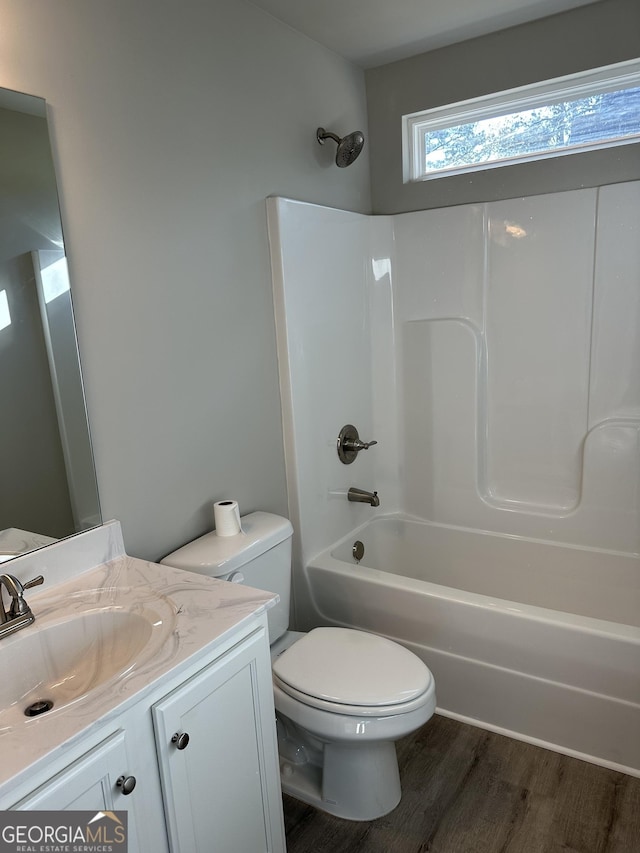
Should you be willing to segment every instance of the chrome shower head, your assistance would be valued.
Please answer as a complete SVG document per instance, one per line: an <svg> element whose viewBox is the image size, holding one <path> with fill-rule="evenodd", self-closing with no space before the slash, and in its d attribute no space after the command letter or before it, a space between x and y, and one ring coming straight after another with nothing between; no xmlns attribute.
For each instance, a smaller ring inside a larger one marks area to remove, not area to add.
<svg viewBox="0 0 640 853"><path fill-rule="evenodd" d="M335 161L337 166L341 168L347 167L353 163L362 151L364 144L364 136L361 131L356 131L341 138L335 134L327 131L323 128L319 127L316 134L317 141L322 145L327 138L333 139L337 144L337 148Z"/></svg>

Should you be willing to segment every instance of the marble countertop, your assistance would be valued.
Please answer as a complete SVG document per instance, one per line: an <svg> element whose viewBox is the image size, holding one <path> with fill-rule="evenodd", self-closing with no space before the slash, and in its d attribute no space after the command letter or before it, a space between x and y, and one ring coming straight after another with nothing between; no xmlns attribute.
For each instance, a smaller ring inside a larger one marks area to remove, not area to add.
<svg viewBox="0 0 640 853"><path fill-rule="evenodd" d="M105 563L56 583L51 588L32 588L25 596L36 618L35 623L0 641L0 680L6 680L7 655L29 657L34 652L47 656L48 637L55 635L59 625L91 611L128 612L152 616L150 637L142 645L131 664L105 681L92 684L89 676L87 693L38 717L26 718L23 711L34 690L24 691L17 705L7 707L6 699L0 712L0 796L16 780L59 754L71 740L119 714L157 688L160 682L182 664L205 659L246 621L270 608L278 599L273 594L238 584L226 582L121 555ZM33 676L29 675L30 661L24 660L25 685L32 688ZM46 558L46 548L37 553L41 567ZM9 693L21 692L14 687L9 687ZM24 565L24 574L34 570Z"/></svg>
<svg viewBox="0 0 640 853"><path fill-rule="evenodd" d="M0 562L4 562L7 559L31 550L35 548L39 548L56 542L55 538L17 528L7 528L0 531Z"/></svg>

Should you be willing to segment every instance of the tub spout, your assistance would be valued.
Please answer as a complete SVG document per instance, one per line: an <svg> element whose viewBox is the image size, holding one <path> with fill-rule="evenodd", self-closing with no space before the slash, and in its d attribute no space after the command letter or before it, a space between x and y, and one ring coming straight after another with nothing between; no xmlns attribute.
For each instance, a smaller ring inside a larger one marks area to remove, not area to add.
<svg viewBox="0 0 640 853"><path fill-rule="evenodd" d="M373 507L377 507L380 505L380 501L377 492L369 492L352 486L348 491L347 497L350 502L361 502L368 503Z"/></svg>

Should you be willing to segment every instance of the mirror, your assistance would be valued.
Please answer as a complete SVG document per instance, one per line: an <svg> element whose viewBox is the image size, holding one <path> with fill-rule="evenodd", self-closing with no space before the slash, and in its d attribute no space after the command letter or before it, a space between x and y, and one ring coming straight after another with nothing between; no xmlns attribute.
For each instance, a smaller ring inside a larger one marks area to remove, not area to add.
<svg viewBox="0 0 640 853"><path fill-rule="evenodd" d="M101 523L97 489L82 382L53 163L44 100L0 88L0 556L0 561Z"/></svg>

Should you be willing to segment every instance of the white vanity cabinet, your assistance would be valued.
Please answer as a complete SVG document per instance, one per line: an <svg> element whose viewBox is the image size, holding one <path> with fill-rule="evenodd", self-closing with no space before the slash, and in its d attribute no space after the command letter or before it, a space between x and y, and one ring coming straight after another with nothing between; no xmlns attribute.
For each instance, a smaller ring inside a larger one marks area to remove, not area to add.
<svg viewBox="0 0 640 853"><path fill-rule="evenodd" d="M12 807L21 810L85 810L106 811L129 810L124 798L132 777L124 774L123 770L131 765L127 748L125 731L118 730L79 758ZM137 822L130 814L128 818L128 853L137 853L140 849Z"/></svg>
<svg viewBox="0 0 640 853"><path fill-rule="evenodd" d="M274 737L274 718L269 650L262 632L248 638L233 648L219 661L203 670L153 706L152 710L171 851L176 853L274 853L284 849L277 749Z"/></svg>
<svg viewBox="0 0 640 853"><path fill-rule="evenodd" d="M46 810L93 809L114 810L127 807L117 801L118 788L117 783L123 766L127 766L128 761L125 745L125 732L117 731L103 742L95 746L91 750L15 805L15 809Z"/></svg>
<svg viewBox="0 0 640 853"><path fill-rule="evenodd" d="M0 808L37 809L128 810L129 853L284 853L285 847L268 640L265 616L246 620L244 626L228 633L214 652L171 671L138 701L93 729L93 733L66 750L66 763L61 755L31 775L28 794L22 782L13 801L0 796ZM125 793L134 777L133 791Z"/></svg>

